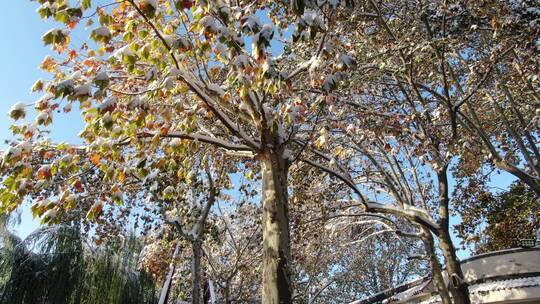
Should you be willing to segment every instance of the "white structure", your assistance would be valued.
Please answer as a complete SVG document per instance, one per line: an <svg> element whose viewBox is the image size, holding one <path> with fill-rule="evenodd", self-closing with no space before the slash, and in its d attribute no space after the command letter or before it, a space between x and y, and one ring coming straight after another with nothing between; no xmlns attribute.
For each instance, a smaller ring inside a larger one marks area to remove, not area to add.
<svg viewBox="0 0 540 304"><path fill-rule="evenodd" d="M469 289L471 302L476 304L491 303L540 303L540 247L533 248L519 248L487 253L469 258L461 262L464 277ZM392 303L429 304L442 303L430 276L404 284L392 289L381 292L367 299L356 301L350 304ZM445 280L447 280L447 276L444 272Z"/></svg>

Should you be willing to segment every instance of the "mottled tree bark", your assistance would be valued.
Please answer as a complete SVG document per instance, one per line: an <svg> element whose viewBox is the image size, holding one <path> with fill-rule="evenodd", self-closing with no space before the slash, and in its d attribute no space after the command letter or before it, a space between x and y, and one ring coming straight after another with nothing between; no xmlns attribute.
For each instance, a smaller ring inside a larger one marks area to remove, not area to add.
<svg viewBox="0 0 540 304"><path fill-rule="evenodd" d="M192 282L192 304L200 304L201 299L200 290L200 265L202 254L202 242L199 240L195 240L197 241L192 242L192 255L193 253L192 260L192 277L193 275Z"/></svg>
<svg viewBox="0 0 540 304"><path fill-rule="evenodd" d="M421 228L421 236L428 256L434 283L441 298L443 304L452 304L449 293L442 274L442 270L436 255L435 247L433 237L428 229L424 228Z"/></svg>
<svg viewBox="0 0 540 304"><path fill-rule="evenodd" d="M290 246L287 185L288 165L282 154L269 149L263 152L260 156L262 179L263 233L263 277L262 304L270 304L291 303L291 299L292 293L290 281L290 272L289 268L291 263Z"/></svg>

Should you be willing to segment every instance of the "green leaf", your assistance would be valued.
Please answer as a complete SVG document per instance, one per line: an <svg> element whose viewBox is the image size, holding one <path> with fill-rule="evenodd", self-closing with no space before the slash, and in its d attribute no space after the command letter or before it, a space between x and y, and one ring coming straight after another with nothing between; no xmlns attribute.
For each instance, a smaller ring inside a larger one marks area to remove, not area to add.
<svg viewBox="0 0 540 304"><path fill-rule="evenodd" d="M137 32L139 36L139 37L143 39L147 37L149 33L148 32L147 30L143 29Z"/></svg>
<svg viewBox="0 0 540 304"><path fill-rule="evenodd" d="M35 92L42 91L44 86L44 83L42 79L38 79L33 85L31 89L32 92Z"/></svg>
<svg viewBox="0 0 540 304"><path fill-rule="evenodd" d="M38 13L41 18L44 19L50 18L53 14L54 13L50 6L46 5L42 5L39 9L38 7Z"/></svg>
<svg viewBox="0 0 540 304"><path fill-rule="evenodd" d="M67 12L63 11L55 14L55 18L54 19L59 22L66 24L69 23L70 18Z"/></svg>
<svg viewBox="0 0 540 304"><path fill-rule="evenodd" d="M110 25L113 21L113 18L109 15L104 14L100 16L98 20L99 20L99 22L102 26L106 26Z"/></svg>
<svg viewBox="0 0 540 304"><path fill-rule="evenodd" d="M111 40L112 36L110 31L108 27L104 26L101 26L91 31L90 38L97 42L103 43L107 43Z"/></svg>
<svg viewBox="0 0 540 304"><path fill-rule="evenodd" d="M63 44L68 38L68 31L63 29L52 29L43 35L42 39L45 45L56 44Z"/></svg>
<svg viewBox="0 0 540 304"><path fill-rule="evenodd" d="M128 43L130 43L133 39L134 35L133 32L129 31L127 32L125 32L123 36L123 40Z"/></svg>
<svg viewBox="0 0 540 304"><path fill-rule="evenodd" d="M84 10L85 8L85 10L90 8L91 6L91 0L82 0L81 5Z"/></svg>
<svg viewBox="0 0 540 304"><path fill-rule="evenodd" d="M142 58L147 59L149 58L150 54L150 47L147 45L145 45L141 50L141 54Z"/></svg>

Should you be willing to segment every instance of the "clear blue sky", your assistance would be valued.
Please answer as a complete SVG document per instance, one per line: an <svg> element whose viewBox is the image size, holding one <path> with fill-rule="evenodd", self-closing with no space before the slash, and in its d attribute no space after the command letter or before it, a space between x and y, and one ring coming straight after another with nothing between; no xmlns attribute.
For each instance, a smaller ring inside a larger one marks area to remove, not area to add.
<svg viewBox="0 0 540 304"><path fill-rule="evenodd" d="M41 36L56 25L39 18L36 12L37 4L28 0L9 1L0 22L0 26L3 30L2 42L0 46L0 141L0 150L4 145L3 141L11 136L8 129L10 122L7 113L12 104L21 101L29 103L36 101L41 96L30 94L30 89L33 83L39 78L48 78L47 74L40 72L39 66L44 57L50 53L49 48L42 45ZM74 111L71 115L59 114L53 125L52 138L56 140L74 142L80 142L75 135L82 129L82 124L78 115ZM22 224L16 231L23 237L37 227L38 221L33 221L30 214L25 209L22 213ZM506 188L514 179L506 173L494 178L492 185L501 188ZM77 33L74 39L79 40L86 38L87 33ZM460 252L459 256L464 257L468 255L464 252ZM453 217L452 222L459 221Z"/></svg>

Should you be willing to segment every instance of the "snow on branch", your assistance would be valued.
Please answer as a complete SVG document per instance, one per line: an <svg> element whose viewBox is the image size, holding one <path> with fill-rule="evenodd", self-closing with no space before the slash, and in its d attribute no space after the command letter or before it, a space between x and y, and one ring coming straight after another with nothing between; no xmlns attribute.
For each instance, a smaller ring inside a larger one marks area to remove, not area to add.
<svg viewBox="0 0 540 304"><path fill-rule="evenodd" d="M209 185L209 191L208 200L198 220L191 230L191 234L195 236L195 239L199 239L202 235L204 229L203 228L211 208L215 202L216 197L217 193L215 185L212 177L210 172L208 168L206 168L206 174L208 179Z"/></svg>
<svg viewBox="0 0 540 304"><path fill-rule="evenodd" d="M203 101L210 110L234 135L238 136L248 143L249 146L254 149L258 149L259 145L216 106L217 103L200 87L195 79L189 76L187 71L181 67L172 49L158 29L152 22L141 10L135 3L133 0L129 0L129 2L142 17L145 21L152 29L156 35L167 49L176 67L179 71L178 76L190 89L194 93Z"/></svg>
<svg viewBox="0 0 540 304"><path fill-rule="evenodd" d="M392 214L405 217L413 221L429 228L433 232L438 235L439 226L425 210L411 206L406 205L402 208L397 206L382 204L370 201L366 203L367 211L372 211L382 213Z"/></svg>
<svg viewBox="0 0 540 304"><path fill-rule="evenodd" d="M246 145L236 144L217 138L200 134L190 134L179 132L170 132L160 136L164 137L185 139L189 140L198 141L214 145L225 149L231 151L244 151L248 152L253 150ZM139 135L142 137L152 137L157 134L146 132Z"/></svg>
<svg viewBox="0 0 540 304"><path fill-rule="evenodd" d="M377 203L368 201L353 181L344 174L343 174L314 161L305 158L303 161L339 179L352 189L360 198L363 206L366 212L375 212L395 215L407 218L414 222L418 223L430 229L435 235L439 234L439 226L433 219L428 212L422 209L408 205L404 205L404 207L395 206Z"/></svg>

